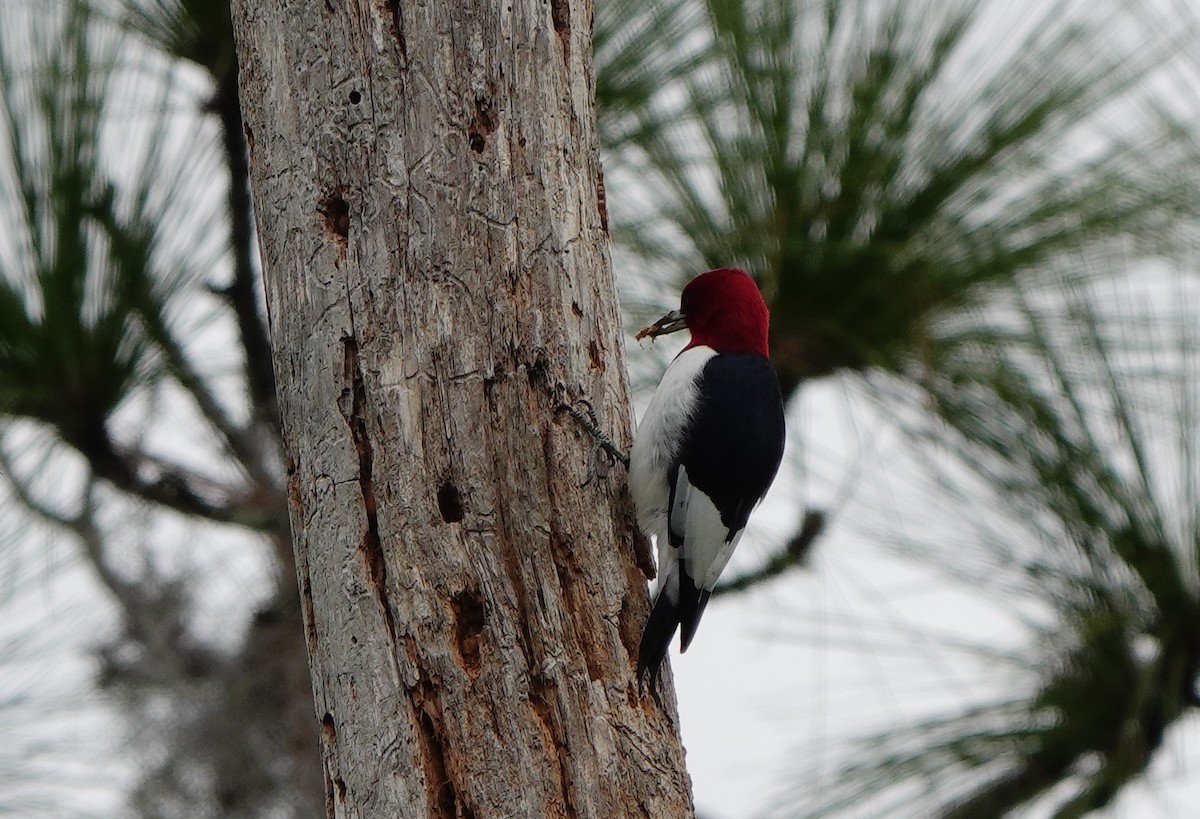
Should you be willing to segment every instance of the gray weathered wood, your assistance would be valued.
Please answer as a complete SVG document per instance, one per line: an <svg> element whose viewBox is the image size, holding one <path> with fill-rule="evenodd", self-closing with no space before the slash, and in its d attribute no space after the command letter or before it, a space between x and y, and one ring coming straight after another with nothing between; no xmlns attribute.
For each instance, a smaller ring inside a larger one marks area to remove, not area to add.
<svg viewBox="0 0 1200 819"><path fill-rule="evenodd" d="M664 707L638 694L632 660L648 606L644 578L635 566L632 516L620 467L600 473L591 440L555 407L587 397L618 441L629 442L629 405L595 131L590 48L590 1L240 0L234 3L245 119L288 459L291 510L331 817L682 817L693 813L668 677Z"/></svg>

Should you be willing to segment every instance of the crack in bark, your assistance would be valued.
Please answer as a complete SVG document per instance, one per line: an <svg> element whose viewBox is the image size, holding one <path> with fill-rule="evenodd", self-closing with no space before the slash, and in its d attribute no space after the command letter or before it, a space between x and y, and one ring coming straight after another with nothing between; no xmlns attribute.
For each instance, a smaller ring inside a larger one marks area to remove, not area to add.
<svg viewBox="0 0 1200 819"><path fill-rule="evenodd" d="M529 702L540 724L541 730L549 751L554 753L557 766L557 775L562 801L562 817L579 817L574 783L571 777L571 768L568 762L570 752L562 732L562 724L548 695L554 687L554 683L542 674L530 674Z"/></svg>
<svg viewBox="0 0 1200 819"><path fill-rule="evenodd" d="M432 816L442 819L457 819L460 815L460 801L456 787L448 772L444 723L436 688L424 669L418 666L419 682L410 689L414 720L420 742L421 761Z"/></svg>
<svg viewBox="0 0 1200 819"><path fill-rule="evenodd" d="M299 560L294 565L298 578L302 615L307 648L311 658L317 656L318 639L315 621L315 613L310 572L307 560ZM296 520L302 520L304 515L298 468L295 460L289 457L286 463L286 482L288 499L295 510Z"/></svg>
<svg viewBox="0 0 1200 819"><path fill-rule="evenodd" d="M324 768L326 809L328 817L336 815L335 793L337 803L344 803L346 794L346 786L340 776L335 776L332 770L332 763L336 756L337 733L335 723L331 713L327 712L320 719L322 741L326 747Z"/></svg>
<svg viewBox="0 0 1200 819"><path fill-rule="evenodd" d="M603 169L602 168L597 171L596 183L597 197L597 207L602 229L606 236L609 235L609 222L606 191ZM577 308L577 304L572 306Z"/></svg>
<svg viewBox="0 0 1200 819"><path fill-rule="evenodd" d="M315 624L315 614L310 575L306 563L300 581L300 587L302 610L307 647L311 656L317 656L317 632Z"/></svg>
<svg viewBox="0 0 1200 819"><path fill-rule="evenodd" d="M570 9L569 0L550 0L552 24L561 41L564 63L569 65L570 59L570 35L571 31L570 20Z"/></svg>
<svg viewBox="0 0 1200 819"><path fill-rule="evenodd" d="M576 628L582 618L581 607L586 604L579 595L574 577L577 571L577 564L566 565L569 557L561 553L561 542L554 542L550 548L556 552L554 566L563 601L568 611L572 612L574 616L569 620L569 633L584 660L590 682L603 679L604 675L605 662L603 657L596 656L600 647L592 640L581 638Z"/></svg>
<svg viewBox="0 0 1200 819"><path fill-rule="evenodd" d="M304 520L303 500L299 480L298 468L295 460L289 457L285 463L286 483L286 492L288 500L297 515L297 519Z"/></svg>
<svg viewBox="0 0 1200 819"><path fill-rule="evenodd" d="M399 0L385 0L384 9L390 16L392 33L397 42L403 62L407 63L408 58L403 15L403 10Z"/></svg>
<svg viewBox="0 0 1200 819"><path fill-rule="evenodd" d="M367 430L365 385L359 360L357 340L351 336L343 339L344 353L344 375L349 383L349 387L344 387L339 402L339 407L348 426L358 455L359 465L358 480L362 498L366 524L359 546L360 553L366 566L368 583L382 610L393 657L397 643L397 631L393 612L387 597L387 566L380 539L377 512L377 506L373 482L373 450Z"/></svg>

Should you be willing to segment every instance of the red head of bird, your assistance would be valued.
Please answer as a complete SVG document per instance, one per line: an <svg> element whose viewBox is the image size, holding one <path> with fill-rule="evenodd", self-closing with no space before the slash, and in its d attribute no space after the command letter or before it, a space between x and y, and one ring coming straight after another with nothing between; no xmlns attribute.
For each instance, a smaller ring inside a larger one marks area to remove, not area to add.
<svg viewBox="0 0 1200 819"><path fill-rule="evenodd" d="M706 346L720 352L768 355L769 311L756 284L743 270L735 268L720 268L700 274L690 281L682 291L680 308L640 331L635 338L654 337L688 328L691 332L691 340L686 348Z"/></svg>

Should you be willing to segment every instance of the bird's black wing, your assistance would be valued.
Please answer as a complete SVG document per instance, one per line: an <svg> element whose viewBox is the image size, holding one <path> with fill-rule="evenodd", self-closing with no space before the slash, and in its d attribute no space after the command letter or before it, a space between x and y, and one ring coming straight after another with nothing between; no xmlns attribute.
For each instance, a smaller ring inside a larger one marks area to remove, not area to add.
<svg viewBox="0 0 1200 819"><path fill-rule="evenodd" d="M767 358L758 355L725 353L713 356L704 367L693 421L681 446L680 462L686 470L690 484L712 499L731 534L744 528L753 507L762 499L774 478L782 459L785 437L783 403L775 370Z"/></svg>

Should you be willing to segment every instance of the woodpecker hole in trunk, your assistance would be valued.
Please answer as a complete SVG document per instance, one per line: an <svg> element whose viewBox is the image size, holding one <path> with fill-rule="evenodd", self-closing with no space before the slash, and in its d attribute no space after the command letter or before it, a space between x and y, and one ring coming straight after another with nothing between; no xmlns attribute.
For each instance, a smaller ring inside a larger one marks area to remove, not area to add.
<svg viewBox="0 0 1200 819"><path fill-rule="evenodd" d="M347 244L350 224L350 210L349 205L340 193L333 193L322 199L318 205L318 212L323 218L326 229L342 247Z"/></svg>
<svg viewBox="0 0 1200 819"><path fill-rule="evenodd" d="M439 511L445 523L457 523L463 520L464 514L461 495L457 487L447 481L439 488L437 496Z"/></svg>

